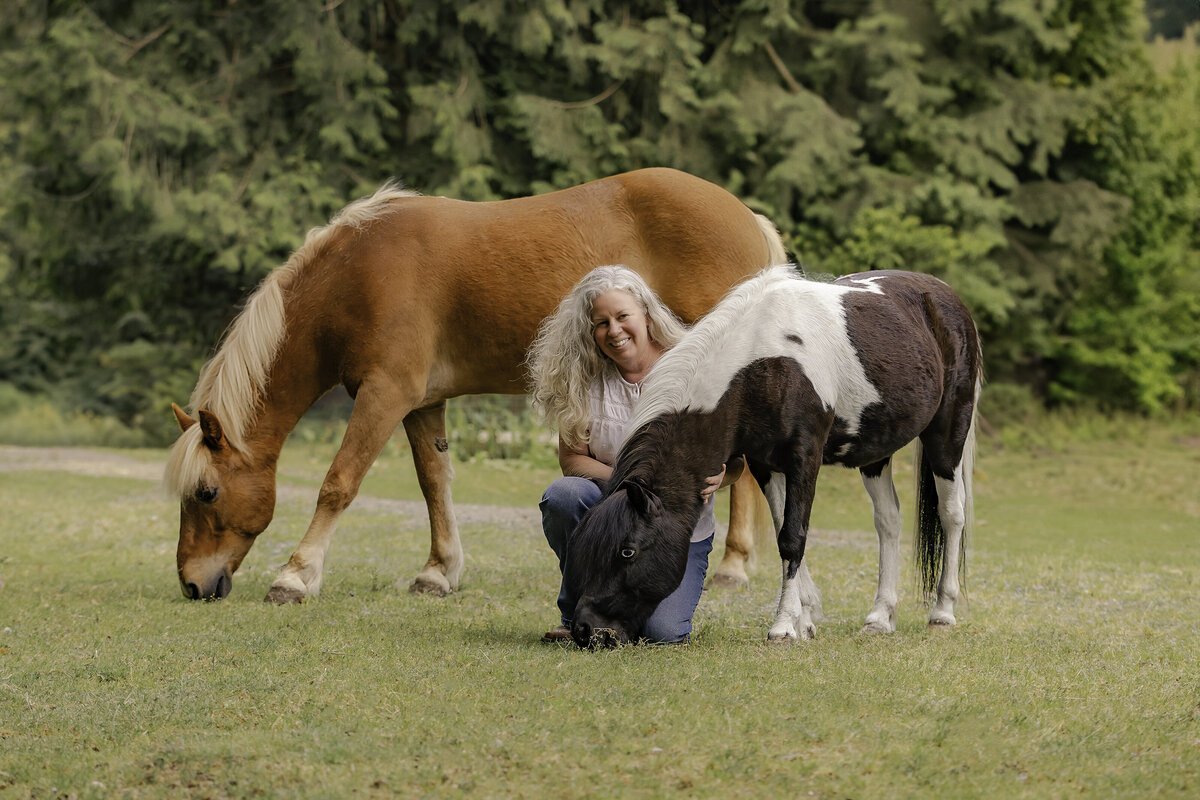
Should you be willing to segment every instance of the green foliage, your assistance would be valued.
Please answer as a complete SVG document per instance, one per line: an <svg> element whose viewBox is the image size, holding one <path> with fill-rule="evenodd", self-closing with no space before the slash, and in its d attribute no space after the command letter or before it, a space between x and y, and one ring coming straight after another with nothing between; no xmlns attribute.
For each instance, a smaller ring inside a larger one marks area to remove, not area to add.
<svg viewBox="0 0 1200 800"><path fill-rule="evenodd" d="M168 436L151 418L177 399L251 287L344 203L394 175L420 191L483 201L545 191L646 165L672 165L720 183L775 220L796 256L814 271L834 273L891 266L934 272L957 287L977 314L992 377L1030 385L1042 400L1151 411L1200 402L1196 328L1200 126L1195 118L1199 67L1193 51L1169 74L1151 73L1140 40L1147 27L1135 0L807 3L755 0L715 5L609 0L466 1L352 0L336 3L136 3L16 0L0 11L0 379L74 409L114 415L151 436Z"/></svg>
<svg viewBox="0 0 1200 800"><path fill-rule="evenodd" d="M539 464L552 463L557 464L557 451L554 440L536 418L526 396L480 395L453 399L448 402L447 411L448 435L451 451L461 461L484 459L527 459Z"/></svg>

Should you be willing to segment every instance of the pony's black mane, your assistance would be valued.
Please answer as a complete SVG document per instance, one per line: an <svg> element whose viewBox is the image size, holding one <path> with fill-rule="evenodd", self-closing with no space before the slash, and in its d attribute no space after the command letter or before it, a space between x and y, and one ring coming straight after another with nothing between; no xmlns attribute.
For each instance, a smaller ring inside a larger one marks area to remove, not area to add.
<svg viewBox="0 0 1200 800"><path fill-rule="evenodd" d="M697 497L702 484L692 475L696 466L688 455L690 436L679 423L684 420L680 414L666 414L650 420L628 438L618 456L608 488L608 492L615 492L624 482L633 482L650 489L664 501L668 508L678 512L694 508L697 516L691 520L693 525L698 517L701 503Z"/></svg>

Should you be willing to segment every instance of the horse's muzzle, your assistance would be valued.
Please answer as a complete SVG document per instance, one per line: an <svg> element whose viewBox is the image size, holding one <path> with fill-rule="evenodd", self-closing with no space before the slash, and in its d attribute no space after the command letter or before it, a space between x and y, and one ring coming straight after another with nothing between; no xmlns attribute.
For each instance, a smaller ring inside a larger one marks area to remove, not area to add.
<svg viewBox="0 0 1200 800"><path fill-rule="evenodd" d="M572 627L572 637L578 646L584 649L613 648L630 643L630 638L620 626L606 626L600 625L594 626L585 621L576 621Z"/></svg>
<svg viewBox="0 0 1200 800"><path fill-rule="evenodd" d="M222 570L217 576L216 580L201 586L193 582L184 582L181 578L181 587L185 598L192 600L217 600L222 599L230 593L232 586L232 576L228 570Z"/></svg>

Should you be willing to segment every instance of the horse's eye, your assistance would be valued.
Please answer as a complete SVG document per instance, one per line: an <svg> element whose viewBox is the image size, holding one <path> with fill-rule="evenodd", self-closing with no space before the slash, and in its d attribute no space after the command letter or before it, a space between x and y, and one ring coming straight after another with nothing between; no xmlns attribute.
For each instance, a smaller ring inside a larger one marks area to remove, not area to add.
<svg viewBox="0 0 1200 800"><path fill-rule="evenodd" d="M204 504L210 504L214 503L218 495L218 487L201 486L197 491L195 496L198 501Z"/></svg>
<svg viewBox="0 0 1200 800"><path fill-rule="evenodd" d="M626 559L631 559L635 556L636 552L633 548L623 548L620 552L621 556Z"/></svg>

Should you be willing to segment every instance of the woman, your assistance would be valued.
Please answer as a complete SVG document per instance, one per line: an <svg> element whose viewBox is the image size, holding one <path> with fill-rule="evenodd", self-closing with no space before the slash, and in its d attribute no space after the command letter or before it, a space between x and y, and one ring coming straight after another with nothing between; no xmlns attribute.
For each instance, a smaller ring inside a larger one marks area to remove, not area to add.
<svg viewBox="0 0 1200 800"><path fill-rule="evenodd" d="M622 266L604 266L591 271L566 296L555 313L544 321L529 354L533 406L559 433L559 462L564 475L547 489L540 504L546 538L559 559L560 573L567 562L571 534L588 509L602 497L598 481L606 481L611 474L633 405L639 396L642 382L663 353L680 340L687 330L636 272ZM742 461L736 467L709 478L701 495L706 505L692 536L687 571L679 588L662 602L645 625L644 638L652 642L684 642L691 635L693 614L700 598L715 531L712 494L741 475ZM569 641L571 618L578 599L564 583L557 599L562 624L545 633L543 642Z"/></svg>

